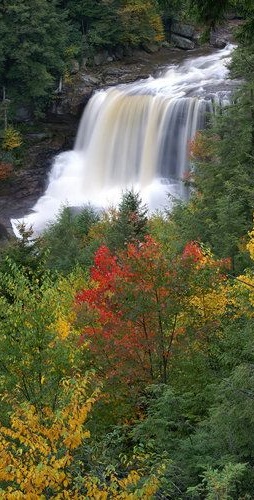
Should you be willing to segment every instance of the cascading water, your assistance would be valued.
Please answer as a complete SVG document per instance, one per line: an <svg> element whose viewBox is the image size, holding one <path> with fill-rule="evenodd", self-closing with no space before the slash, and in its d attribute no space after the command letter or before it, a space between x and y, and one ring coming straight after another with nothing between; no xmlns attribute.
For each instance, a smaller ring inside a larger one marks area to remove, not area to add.
<svg viewBox="0 0 254 500"><path fill-rule="evenodd" d="M51 171L47 190L33 208L33 212L20 221L33 227L35 234L40 232L56 215L64 205L81 206L89 203L98 207L105 207L118 203L124 190L132 188L140 192L143 200L151 209L162 208L167 202L168 193L178 198L186 196L183 178L188 168L188 144L198 130L205 127L208 114L214 107L214 103L228 100L228 58L233 49L232 45L207 56L189 59L179 66L170 66L158 77L99 91L91 98L84 112L79 128L74 150L60 154L56 158ZM14 231L18 222L13 220Z"/></svg>

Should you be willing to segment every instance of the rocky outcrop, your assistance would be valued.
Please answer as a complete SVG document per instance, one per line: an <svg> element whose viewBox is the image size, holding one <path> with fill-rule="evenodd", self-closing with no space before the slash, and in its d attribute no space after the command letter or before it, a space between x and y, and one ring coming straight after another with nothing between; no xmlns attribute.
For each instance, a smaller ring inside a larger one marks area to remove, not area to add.
<svg viewBox="0 0 254 500"><path fill-rule="evenodd" d="M174 59L181 59L181 53L167 44L163 46L148 43L143 46L143 49L132 49L132 55L128 57L126 50L119 46L114 52L114 61L106 61L106 56L109 52L101 52L97 59L98 65L89 67L86 60L78 73L71 76L70 81L64 83L61 90L56 92L54 101L48 112L47 118L50 122L67 124L73 121L78 121L85 106L95 90L109 86L125 83L129 83L139 79L146 78L155 73L156 69L161 65L174 63ZM120 61L118 58L125 57Z"/></svg>
<svg viewBox="0 0 254 500"><path fill-rule="evenodd" d="M225 36L224 33L217 30L215 31L211 31L210 38L210 44L215 48L222 49L227 45L228 41L228 37Z"/></svg>

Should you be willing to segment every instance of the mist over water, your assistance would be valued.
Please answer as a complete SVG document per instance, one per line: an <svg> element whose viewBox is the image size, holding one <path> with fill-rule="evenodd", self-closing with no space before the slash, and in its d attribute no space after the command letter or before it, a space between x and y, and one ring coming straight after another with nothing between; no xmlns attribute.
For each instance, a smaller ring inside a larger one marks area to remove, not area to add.
<svg viewBox="0 0 254 500"><path fill-rule="evenodd" d="M190 167L188 157L188 144L198 130L206 126L209 113L213 112L215 105L229 103L230 84L227 65L234 46L230 45L224 49L209 55L195 58L189 58L182 64L169 66L157 77L139 81L132 84L122 85L96 92L87 105L80 123L74 150L60 154L55 158L49 177L49 183L44 195L37 201L31 213L19 221L11 220L15 232L17 222L23 222L34 229L35 234L39 233L52 221L63 206L82 206L89 203L99 208L105 208L118 204L124 191L131 188L140 192L143 202L148 204L149 210L162 209L165 205L169 206L168 194L178 198L184 198L187 194L183 179Z"/></svg>

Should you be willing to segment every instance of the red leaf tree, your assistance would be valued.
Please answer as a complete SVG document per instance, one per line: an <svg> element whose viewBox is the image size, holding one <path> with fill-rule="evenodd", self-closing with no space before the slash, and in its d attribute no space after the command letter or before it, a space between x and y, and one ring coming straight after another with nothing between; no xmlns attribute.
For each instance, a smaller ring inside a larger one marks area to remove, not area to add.
<svg viewBox="0 0 254 500"><path fill-rule="evenodd" d="M203 251L197 243L189 243L180 256L171 259L164 254L161 245L148 235L142 244L129 244L125 250L113 255L107 247L103 246L96 252L93 266L91 270L92 286L81 291L76 298L80 308L86 311L86 324L81 341L90 340L90 350L95 359L96 366L101 368L108 377L117 377L126 383L141 384L157 380L166 383L168 379L170 359L181 337L185 332L183 317L190 309L189 301L198 287L212 288L221 276L218 271L219 265L210 259L206 259Z"/></svg>

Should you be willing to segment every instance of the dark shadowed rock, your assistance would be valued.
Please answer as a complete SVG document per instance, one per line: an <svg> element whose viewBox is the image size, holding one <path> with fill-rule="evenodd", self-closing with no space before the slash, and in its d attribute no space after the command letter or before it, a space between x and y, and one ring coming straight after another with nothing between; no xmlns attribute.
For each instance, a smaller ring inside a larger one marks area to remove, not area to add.
<svg viewBox="0 0 254 500"><path fill-rule="evenodd" d="M9 235L7 230L5 226L4 225L0 223L0 244L8 240L9 239Z"/></svg>
<svg viewBox="0 0 254 500"><path fill-rule="evenodd" d="M117 46L114 50L114 55L117 61L118 60L122 60L124 56L124 50L122 46Z"/></svg>
<svg viewBox="0 0 254 500"><path fill-rule="evenodd" d="M210 36L210 44L215 48L222 49L227 45L228 41L226 37L222 35L215 32L212 32Z"/></svg>

